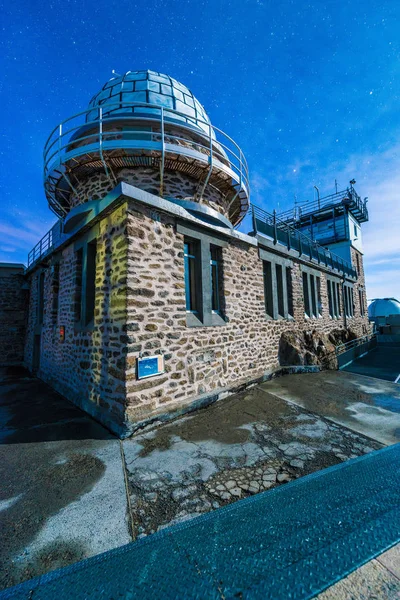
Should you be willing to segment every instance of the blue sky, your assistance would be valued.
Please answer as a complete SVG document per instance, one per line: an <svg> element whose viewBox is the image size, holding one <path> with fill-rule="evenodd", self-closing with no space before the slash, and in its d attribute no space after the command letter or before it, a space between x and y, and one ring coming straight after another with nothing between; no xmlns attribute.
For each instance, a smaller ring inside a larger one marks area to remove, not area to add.
<svg viewBox="0 0 400 600"><path fill-rule="evenodd" d="M169 74L189 87L205 107L214 125L226 131L244 150L250 169L252 200L267 209L291 207L295 196L302 201L313 197L313 185L318 185L323 195L333 192L335 179L343 189L354 176L359 195L369 197L370 222L363 227L368 297L400 296L400 107L400 4L398 0L309 2L256 0L229 1L213 0L150 0L146 2L91 0L42 2L38 0L16 1L4 5L0 40L1 96L1 167L0 261L25 262L27 252L55 221L45 199L42 182L42 150L48 134L58 122L87 107L89 100L111 76L112 68L119 72L148 68Z"/></svg>

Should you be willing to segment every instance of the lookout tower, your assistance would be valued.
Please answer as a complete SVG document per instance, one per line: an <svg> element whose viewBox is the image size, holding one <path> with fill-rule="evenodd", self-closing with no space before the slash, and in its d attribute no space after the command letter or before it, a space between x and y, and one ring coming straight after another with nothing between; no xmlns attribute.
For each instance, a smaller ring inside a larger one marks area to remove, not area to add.
<svg viewBox="0 0 400 600"><path fill-rule="evenodd" d="M363 201L352 186L356 182L352 180L346 189L320 198L317 187L317 198L278 215L279 219L291 227L299 230L313 240L332 250L344 259L351 262L351 247L361 254L363 253L362 245L361 224L368 221L367 197Z"/></svg>
<svg viewBox="0 0 400 600"><path fill-rule="evenodd" d="M228 136L212 125L203 107L188 88L169 76L156 72L147 70L128 72L110 79L89 103L88 109L63 121L51 133L44 150L44 183L49 206L62 219L77 205L101 198L123 181L182 205L190 211L205 215L229 227L236 226L246 214L249 204L249 192L247 163L239 146Z"/></svg>

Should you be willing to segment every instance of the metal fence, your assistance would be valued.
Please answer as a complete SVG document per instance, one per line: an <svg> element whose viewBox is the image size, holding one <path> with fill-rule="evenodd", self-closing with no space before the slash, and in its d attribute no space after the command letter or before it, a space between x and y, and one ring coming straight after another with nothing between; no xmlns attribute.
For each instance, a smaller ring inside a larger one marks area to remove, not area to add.
<svg viewBox="0 0 400 600"><path fill-rule="evenodd" d="M274 244L282 244L289 250L295 250L301 256L307 257L310 261L314 261L328 268L332 269L356 279L357 273L352 264L319 244L314 240L278 217L275 211L269 213L262 209L252 204L250 209L252 214L254 231L268 237L272 240Z"/></svg>

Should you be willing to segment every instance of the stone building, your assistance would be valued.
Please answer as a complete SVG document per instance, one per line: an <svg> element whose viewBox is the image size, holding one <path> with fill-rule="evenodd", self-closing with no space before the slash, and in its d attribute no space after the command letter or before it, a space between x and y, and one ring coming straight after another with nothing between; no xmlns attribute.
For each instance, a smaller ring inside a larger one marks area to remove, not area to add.
<svg viewBox="0 0 400 600"><path fill-rule="evenodd" d="M59 220L30 253L25 273L9 268L10 302L18 285L26 308L25 336L21 335L19 319L16 347L9 347L9 361L22 361L26 367L122 437L149 422L172 417L265 378L283 365L319 364L339 340L369 332L366 302L360 223L367 219L366 205L356 193L352 184L348 189L318 201L318 205L276 216L249 204L248 166L241 150L227 135L212 126L202 106L186 87L168 76L148 70L115 77L91 100L88 110L63 122L53 130L45 146L45 190L49 205ZM249 235L238 231L237 227L250 210L253 224Z"/></svg>

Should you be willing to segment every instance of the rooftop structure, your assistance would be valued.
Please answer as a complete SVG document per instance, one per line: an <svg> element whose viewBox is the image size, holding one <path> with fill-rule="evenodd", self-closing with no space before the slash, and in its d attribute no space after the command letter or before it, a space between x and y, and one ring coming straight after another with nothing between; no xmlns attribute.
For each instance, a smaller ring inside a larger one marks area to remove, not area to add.
<svg viewBox="0 0 400 600"><path fill-rule="evenodd" d="M360 224L368 221L367 197L363 201L354 188L352 182L348 188L330 195L320 198L318 188L317 193L318 197L312 201L301 204L297 204L291 209L278 214L280 219L296 229L300 229L310 237L325 245L340 242L346 240L354 240L358 238L360 233Z"/></svg>
<svg viewBox="0 0 400 600"><path fill-rule="evenodd" d="M239 146L227 135L212 125L204 109L188 88L169 76L157 72L147 71L129 71L123 75L111 78L90 101L88 109L65 120L55 127L47 140L44 151L44 185L50 208L63 219L77 203L99 197L99 188L92 185L91 177L101 177L102 191L109 191L125 178L122 172L128 167L133 184L141 183L140 187L165 198L198 204L188 207L216 218L228 226L237 225L246 214L249 204L249 188L247 163Z"/></svg>
<svg viewBox="0 0 400 600"><path fill-rule="evenodd" d="M380 299L374 299L368 307L368 314L370 319L375 319L381 317L387 317L387 316L400 314L400 303L397 299L393 298L382 298Z"/></svg>

